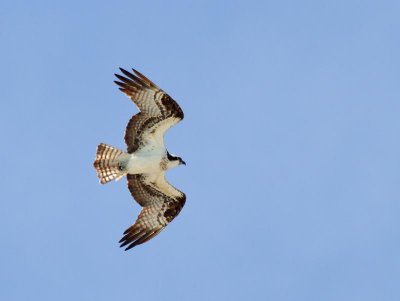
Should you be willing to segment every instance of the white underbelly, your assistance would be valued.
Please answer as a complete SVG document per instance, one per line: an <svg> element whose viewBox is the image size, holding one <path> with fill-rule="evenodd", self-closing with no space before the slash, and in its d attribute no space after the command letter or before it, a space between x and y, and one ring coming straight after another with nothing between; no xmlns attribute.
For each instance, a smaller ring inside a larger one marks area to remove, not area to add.
<svg viewBox="0 0 400 301"><path fill-rule="evenodd" d="M127 168L127 172L130 174L151 173L155 173L160 172L160 163L163 157L163 154L145 155L139 155L131 154L131 157L128 163Z"/></svg>

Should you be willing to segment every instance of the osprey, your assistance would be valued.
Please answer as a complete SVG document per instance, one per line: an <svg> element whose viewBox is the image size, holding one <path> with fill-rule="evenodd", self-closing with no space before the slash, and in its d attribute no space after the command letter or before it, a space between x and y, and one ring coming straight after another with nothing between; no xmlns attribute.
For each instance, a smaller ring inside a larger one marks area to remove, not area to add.
<svg viewBox="0 0 400 301"><path fill-rule="evenodd" d="M96 158L93 164L101 184L126 176L130 193L142 208L134 224L125 231L123 237L120 241L120 247L126 246L126 251L153 238L161 231L178 215L185 203L186 195L168 183L165 178L165 172L169 169L185 163L181 158L171 154L166 150L163 139L164 133L171 127L183 119L184 115L178 104L167 94L146 77L134 69L133 74L121 68L121 72L126 76L115 74L119 81L115 81L121 91L131 99L140 111L129 120L125 133L125 142L127 146L127 153L102 143L97 148Z"/></svg>

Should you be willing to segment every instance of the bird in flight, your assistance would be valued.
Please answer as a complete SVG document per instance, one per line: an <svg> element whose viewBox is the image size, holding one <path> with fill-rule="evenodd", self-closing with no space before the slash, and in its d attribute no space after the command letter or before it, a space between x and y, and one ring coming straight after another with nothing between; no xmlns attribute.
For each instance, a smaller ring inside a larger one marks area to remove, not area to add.
<svg viewBox="0 0 400 301"><path fill-rule="evenodd" d="M143 75L134 69L132 73L120 68L123 75L115 74L119 81L115 81L121 91L129 97L137 107L140 112L132 117L128 122L125 133L126 152L102 143L98 145L94 165L98 177L101 184L126 176L130 193L142 208L134 224L125 231L123 237L120 241L120 247L124 247L128 250L153 238L161 231L179 214L185 203L186 198L185 194L169 184L165 178L165 172L169 169L185 163L180 157L170 154L164 144L164 135L167 130L185 117L180 107L171 97Z"/></svg>

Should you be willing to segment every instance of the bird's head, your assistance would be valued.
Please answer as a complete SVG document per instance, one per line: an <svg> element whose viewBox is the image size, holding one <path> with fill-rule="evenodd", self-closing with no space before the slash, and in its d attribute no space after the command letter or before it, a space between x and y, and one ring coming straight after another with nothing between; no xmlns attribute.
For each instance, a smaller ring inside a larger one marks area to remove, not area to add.
<svg viewBox="0 0 400 301"><path fill-rule="evenodd" d="M167 151L167 156L170 163L170 167L174 167L182 164L185 165L186 165L185 161L180 157L173 155L168 152Z"/></svg>

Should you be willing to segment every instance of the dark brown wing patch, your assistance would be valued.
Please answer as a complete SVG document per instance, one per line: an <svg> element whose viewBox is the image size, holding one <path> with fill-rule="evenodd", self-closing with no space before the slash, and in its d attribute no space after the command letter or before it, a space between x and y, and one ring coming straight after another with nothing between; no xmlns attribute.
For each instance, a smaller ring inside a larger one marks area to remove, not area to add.
<svg viewBox="0 0 400 301"><path fill-rule="evenodd" d="M175 100L172 99L168 94L164 94L161 100L163 105L164 105L165 109L164 115L167 117L172 116L179 118L182 120L184 118L184 114L182 110Z"/></svg>

